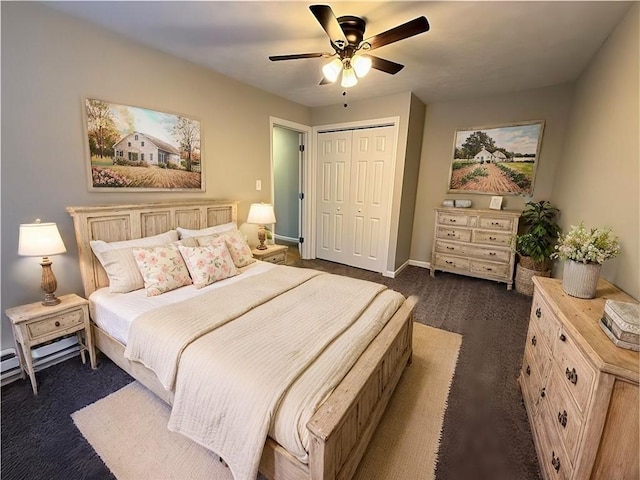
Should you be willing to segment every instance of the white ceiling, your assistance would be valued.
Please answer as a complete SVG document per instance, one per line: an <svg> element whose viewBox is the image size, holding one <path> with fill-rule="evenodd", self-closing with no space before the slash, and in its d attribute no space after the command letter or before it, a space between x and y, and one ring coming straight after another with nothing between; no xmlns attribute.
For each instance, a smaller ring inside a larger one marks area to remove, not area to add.
<svg viewBox="0 0 640 480"><path fill-rule="evenodd" d="M394 1L390 2L329 2L336 16L353 15L364 17L367 23L365 39L422 15L426 16L431 26L429 32L379 48L372 54L406 65L400 73L391 75L374 70L346 93L351 101L411 91L426 103L476 97L548 86L575 80L630 7L631 2L593 1L457 2ZM307 7L314 2L246 1L72 1L68 2L45 2L49 6L95 23L146 45L209 68L225 75L307 106L322 106L342 103L342 88L338 85L319 86L322 65L328 61L321 58L271 62L267 56L293 53L332 52L327 36Z"/></svg>

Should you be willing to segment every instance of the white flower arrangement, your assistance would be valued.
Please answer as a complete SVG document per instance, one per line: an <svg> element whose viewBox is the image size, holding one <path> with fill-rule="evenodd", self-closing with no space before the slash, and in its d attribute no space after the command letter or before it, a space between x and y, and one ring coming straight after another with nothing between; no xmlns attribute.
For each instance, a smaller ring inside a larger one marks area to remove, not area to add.
<svg viewBox="0 0 640 480"><path fill-rule="evenodd" d="M620 247L616 236L612 235L612 230L609 228L594 228L587 230L582 223L578 226L572 226L570 231L565 236L561 236L555 248L556 252L551 255L552 258L568 259L583 263L593 263L602 264L605 260L613 258L620 253Z"/></svg>

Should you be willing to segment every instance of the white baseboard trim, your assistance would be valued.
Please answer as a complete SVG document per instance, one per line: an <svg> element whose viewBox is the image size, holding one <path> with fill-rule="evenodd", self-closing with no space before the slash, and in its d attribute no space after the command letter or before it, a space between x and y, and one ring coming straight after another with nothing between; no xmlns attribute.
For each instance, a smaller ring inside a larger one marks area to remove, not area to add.
<svg viewBox="0 0 640 480"><path fill-rule="evenodd" d="M297 238L274 234L274 238L277 240L282 240L296 244L300 243L299 242L299 239Z"/></svg>
<svg viewBox="0 0 640 480"><path fill-rule="evenodd" d="M425 261L413 260L408 260L408 265L422 268L431 269L431 267L430 262Z"/></svg>

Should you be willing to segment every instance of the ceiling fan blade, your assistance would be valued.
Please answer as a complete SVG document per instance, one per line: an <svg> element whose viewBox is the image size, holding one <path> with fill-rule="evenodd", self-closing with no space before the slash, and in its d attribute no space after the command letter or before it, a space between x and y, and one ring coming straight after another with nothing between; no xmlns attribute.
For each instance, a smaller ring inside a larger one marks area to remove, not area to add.
<svg viewBox="0 0 640 480"><path fill-rule="evenodd" d="M422 16L408 22L364 40L367 43L371 46L369 50L381 47L410 37L428 31L430 27L426 17Z"/></svg>
<svg viewBox="0 0 640 480"><path fill-rule="evenodd" d="M400 64L378 57L370 55L362 55L371 59L372 63L371 67L389 74L394 75L404 68L404 65Z"/></svg>
<svg viewBox="0 0 640 480"><path fill-rule="evenodd" d="M342 50L348 43L348 41L343 30L330 6L326 5L311 5L309 8L329 37L332 43Z"/></svg>
<svg viewBox="0 0 640 480"><path fill-rule="evenodd" d="M269 56L269 60L274 61L291 60L296 59L317 58L326 56L330 56L330 54L316 52L316 53L293 54L285 55L281 55Z"/></svg>

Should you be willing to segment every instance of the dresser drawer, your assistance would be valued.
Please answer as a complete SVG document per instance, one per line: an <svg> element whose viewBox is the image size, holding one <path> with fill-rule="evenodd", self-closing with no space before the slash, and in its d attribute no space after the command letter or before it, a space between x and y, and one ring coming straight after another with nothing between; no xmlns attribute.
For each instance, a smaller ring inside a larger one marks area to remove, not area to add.
<svg viewBox="0 0 640 480"><path fill-rule="evenodd" d="M470 268L471 272L475 273L479 273L485 275L494 277L504 278L508 277L509 273L509 266L505 264L485 262L476 260L470 260Z"/></svg>
<svg viewBox="0 0 640 480"><path fill-rule="evenodd" d="M543 340L550 350L553 349L554 343L559 335L560 326L556 318L554 317L549 308L536 289L534 293L530 318L530 323L535 324Z"/></svg>
<svg viewBox="0 0 640 480"><path fill-rule="evenodd" d="M438 212L437 222L443 225L464 226L469 226L471 222L470 217L464 214L448 213Z"/></svg>
<svg viewBox="0 0 640 480"><path fill-rule="evenodd" d="M436 262L436 266L444 267L445 268L450 269L452 268L460 270L469 271L469 261L467 258L463 258L445 255L437 254L435 256Z"/></svg>
<svg viewBox="0 0 640 480"><path fill-rule="evenodd" d="M551 353L545 345L535 325L530 322L525 349L525 350L529 352L529 360L535 364L542 379L544 382L548 374L548 369L551 357Z"/></svg>
<svg viewBox="0 0 640 480"><path fill-rule="evenodd" d="M436 236L439 238L453 240L463 241L467 242L471 241L471 230L466 229L462 229L451 227L445 227L439 226L437 229Z"/></svg>
<svg viewBox="0 0 640 480"><path fill-rule="evenodd" d="M511 258L511 251L509 250L495 248L475 246L469 246L467 251L469 256L492 261L498 262L509 263Z"/></svg>
<svg viewBox="0 0 640 480"><path fill-rule="evenodd" d="M530 415L534 414L540 399L540 393L543 387L543 381L538 364L534 358L529 343L525 348L523 359L522 368L520 376L520 383L524 400L529 410Z"/></svg>
<svg viewBox="0 0 640 480"><path fill-rule="evenodd" d="M84 316L81 309L76 309L54 317L28 323L26 326L30 341L39 340L53 333L57 336L59 332L75 327L84 328Z"/></svg>
<svg viewBox="0 0 640 480"><path fill-rule="evenodd" d="M493 245L510 246L513 240L513 235L508 233L487 231L483 230L475 230L474 233L473 242L476 243L489 244Z"/></svg>
<svg viewBox="0 0 640 480"><path fill-rule="evenodd" d="M569 460L575 466L575 459L583 424L583 417L574 401L563 382L560 374L557 369L551 369L548 382L546 388L546 394L551 413L554 417L555 421L555 426L567 452Z"/></svg>
<svg viewBox="0 0 640 480"><path fill-rule="evenodd" d="M586 411L595 379L595 373L569 335L562 330L555 345L554 356L554 368L558 369L563 382L567 387L582 412Z"/></svg>
<svg viewBox="0 0 640 480"><path fill-rule="evenodd" d="M539 406L540 415L538 420L539 424L537 428L539 441L538 448L539 457L542 469L545 471L545 478L556 480L568 480L572 478L573 468L563 443L557 432L554 424L557 420L554 417L548 399L545 397Z"/></svg>
<svg viewBox="0 0 640 480"><path fill-rule="evenodd" d="M479 217L479 227L485 229L501 230L506 231L512 231L514 223L512 218L500 218L484 216Z"/></svg>
<svg viewBox="0 0 640 480"><path fill-rule="evenodd" d="M471 248L468 244L457 243L440 240L436 240L435 251L439 253L450 254L462 256L468 256Z"/></svg>

